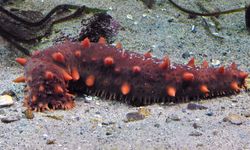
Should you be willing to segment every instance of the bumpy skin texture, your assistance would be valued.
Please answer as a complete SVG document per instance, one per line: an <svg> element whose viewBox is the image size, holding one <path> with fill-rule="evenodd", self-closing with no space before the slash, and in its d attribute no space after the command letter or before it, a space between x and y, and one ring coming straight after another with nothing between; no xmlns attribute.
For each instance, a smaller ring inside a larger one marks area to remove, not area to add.
<svg viewBox="0 0 250 150"><path fill-rule="evenodd" d="M237 69L234 64L227 68L219 68L207 67L206 63L201 67L194 66L192 60L186 65L169 64L168 59L163 60L132 52L125 51L121 48L117 48L103 43L90 43L86 38L83 42L79 43L66 42L62 44L51 47L41 52L37 52L24 63L25 71L25 77L28 87L27 95L24 103L33 109L40 111L48 109L69 109L74 107L74 102L70 94L67 94L68 91L84 93L98 96L104 98L122 101L128 104L136 106L146 105L154 103L183 102L187 100L235 94L239 92L241 88L246 88L245 81L247 74ZM54 54L60 52L60 56L53 58Z"/></svg>

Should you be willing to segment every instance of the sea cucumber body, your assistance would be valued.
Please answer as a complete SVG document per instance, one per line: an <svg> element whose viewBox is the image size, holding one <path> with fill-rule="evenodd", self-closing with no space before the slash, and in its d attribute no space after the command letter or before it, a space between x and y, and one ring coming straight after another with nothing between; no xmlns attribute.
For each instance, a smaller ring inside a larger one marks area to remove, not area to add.
<svg viewBox="0 0 250 150"><path fill-rule="evenodd" d="M65 42L65 43L54 46L40 52L36 52L32 57L28 59L25 65L25 77L28 87L28 93L25 101L28 106L34 109L39 109L42 111L48 107L56 109L70 108L74 107L72 97L68 93L68 91L88 94L110 99L122 101L128 104L136 106L146 105L154 103L178 102L182 102L186 100L202 98L207 98L233 94L239 92L239 88L245 87L245 81L246 75L241 71L236 68L229 67L220 72L219 68L172 64L166 67L160 67L164 60L151 57L149 58L140 54L123 50L123 49L101 43L89 43L90 45L85 46L81 43L75 42ZM63 56L56 59L52 57L54 53L59 53ZM65 72L69 75L77 79L65 79ZM185 73L191 74L193 78L188 79L184 78ZM202 90L201 86L205 86L208 90ZM237 87L232 87L232 83L236 83ZM52 73L52 76L46 75L48 72ZM169 92L172 87L172 95ZM79 74L79 78L74 74ZM56 86L61 87L56 90Z"/></svg>

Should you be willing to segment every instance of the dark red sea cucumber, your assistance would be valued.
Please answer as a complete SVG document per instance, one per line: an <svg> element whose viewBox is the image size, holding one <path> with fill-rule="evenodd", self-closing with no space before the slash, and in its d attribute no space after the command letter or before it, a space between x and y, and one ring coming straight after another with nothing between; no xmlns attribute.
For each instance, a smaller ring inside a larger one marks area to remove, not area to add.
<svg viewBox="0 0 250 150"><path fill-rule="evenodd" d="M24 76L17 78L15 82L25 81L27 84L27 92L24 103L29 107L38 111L43 111L47 109L69 109L74 107L74 102L72 96L69 92L79 92L98 96L104 98L118 100L134 106L140 106L155 103L182 102L188 100L203 98L208 98L234 94L240 92L241 87L247 89L245 81L248 74L238 69L234 63L230 66L226 68L222 66L218 68L210 67L205 60L201 66L195 66L194 59L191 59L187 65L171 64L169 58L160 59L154 58L148 53L144 55L122 50L120 43L116 46L107 45L104 38L100 38L99 43L91 43L87 37L81 42L67 42L49 48L43 51L35 52L29 59L19 58L15 59L26 68Z"/></svg>

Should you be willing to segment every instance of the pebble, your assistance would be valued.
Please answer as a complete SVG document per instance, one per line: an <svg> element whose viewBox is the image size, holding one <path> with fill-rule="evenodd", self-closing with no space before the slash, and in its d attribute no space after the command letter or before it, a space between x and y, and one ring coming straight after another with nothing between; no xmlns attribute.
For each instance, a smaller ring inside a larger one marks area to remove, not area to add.
<svg viewBox="0 0 250 150"><path fill-rule="evenodd" d="M107 137L108 135L112 135L112 133L110 132L106 132Z"/></svg>
<svg viewBox="0 0 250 150"><path fill-rule="evenodd" d="M5 91L0 95L5 95L16 96L16 94L11 90L7 90Z"/></svg>
<svg viewBox="0 0 250 150"><path fill-rule="evenodd" d="M33 119L34 117L34 115L31 109L26 109L24 112L25 117L28 119Z"/></svg>
<svg viewBox="0 0 250 150"><path fill-rule="evenodd" d="M7 95L3 95L1 96L0 97L0 108L3 107L10 106L14 104L14 102L11 96Z"/></svg>
<svg viewBox="0 0 250 150"><path fill-rule="evenodd" d="M241 113L242 115L246 117L250 117L250 111L245 111Z"/></svg>
<svg viewBox="0 0 250 150"><path fill-rule="evenodd" d="M110 123L104 122L100 123L104 126L108 126L109 124Z"/></svg>
<svg viewBox="0 0 250 150"><path fill-rule="evenodd" d="M213 116L213 113L210 109L207 113L206 111L206 115L209 116Z"/></svg>
<svg viewBox="0 0 250 150"><path fill-rule="evenodd" d="M183 56L181 57L185 59L190 57L191 55L191 53L189 52L185 52L181 55Z"/></svg>
<svg viewBox="0 0 250 150"><path fill-rule="evenodd" d="M137 112L131 112L127 114L126 115L127 120L125 120L125 122L129 122L134 121L142 120L146 117L145 116Z"/></svg>
<svg viewBox="0 0 250 150"><path fill-rule="evenodd" d="M55 144L56 142L56 140L54 139L48 139L46 143L48 145Z"/></svg>
<svg viewBox="0 0 250 150"><path fill-rule="evenodd" d="M211 64L213 67L217 67L222 63L218 60L213 59L211 60Z"/></svg>
<svg viewBox="0 0 250 150"><path fill-rule="evenodd" d="M170 23L174 21L174 18L169 18L171 19L168 19L169 24Z"/></svg>
<svg viewBox="0 0 250 150"><path fill-rule="evenodd" d="M4 110L0 109L0 115L2 115L6 113Z"/></svg>
<svg viewBox="0 0 250 150"><path fill-rule="evenodd" d="M9 123L14 122L20 120L20 117L18 116L12 116L8 117L5 117L1 119L1 122L5 123Z"/></svg>
<svg viewBox="0 0 250 150"><path fill-rule="evenodd" d="M133 16L131 14L127 14L127 18L131 20L133 20Z"/></svg>
<svg viewBox="0 0 250 150"><path fill-rule="evenodd" d="M169 116L168 116L166 120L167 123L171 121L171 120L174 121L180 121L181 119L178 115L174 114L173 114Z"/></svg>
<svg viewBox="0 0 250 150"><path fill-rule="evenodd" d="M191 31L192 33L196 33L197 32L196 27L195 25L192 25Z"/></svg>
<svg viewBox="0 0 250 150"><path fill-rule="evenodd" d="M85 97L84 103L85 102L86 103L90 103L93 99L93 97L92 96L89 96Z"/></svg>
<svg viewBox="0 0 250 150"><path fill-rule="evenodd" d="M223 119L224 122L230 122L232 124L236 125L240 125L245 122L245 117L241 116L237 114L232 114L230 113L229 115L224 118Z"/></svg>
<svg viewBox="0 0 250 150"><path fill-rule="evenodd" d="M190 102L187 106L187 109L191 110L195 110L200 109L198 110L208 109L208 108L199 104L191 103Z"/></svg>
<svg viewBox="0 0 250 150"><path fill-rule="evenodd" d="M202 133L197 131L193 131L188 135L191 136L201 136L202 134Z"/></svg>
<svg viewBox="0 0 250 150"><path fill-rule="evenodd" d="M219 132L217 131L213 131L212 134L216 136L216 134L217 136Z"/></svg>
<svg viewBox="0 0 250 150"><path fill-rule="evenodd" d="M160 123L159 125L158 123L154 125L154 127L159 128L160 127Z"/></svg>
<svg viewBox="0 0 250 150"><path fill-rule="evenodd" d="M150 115L151 115L151 110L145 107L140 107L138 111L138 113L145 116L146 117Z"/></svg>
<svg viewBox="0 0 250 150"><path fill-rule="evenodd" d="M201 125L197 123L193 123L194 130L195 129L197 129L203 127Z"/></svg>

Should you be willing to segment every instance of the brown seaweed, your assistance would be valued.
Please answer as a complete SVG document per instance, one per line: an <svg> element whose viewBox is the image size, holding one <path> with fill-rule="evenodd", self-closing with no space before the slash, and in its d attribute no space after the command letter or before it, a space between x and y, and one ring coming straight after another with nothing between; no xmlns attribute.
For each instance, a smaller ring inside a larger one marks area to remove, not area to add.
<svg viewBox="0 0 250 150"><path fill-rule="evenodd" d="M85 6L79 6L75 5L63 4L64 5L59 5L52 9L47 15L43 15L43 14L37 11L26 11L14 9L8 10L1 6L0 7L0 35L2 36L11 43L15 46L22 52L27 55L31 55L29 51L21 45L24 43L35 43L45 36L46 36L51 32L51 28L53 24L74 18L79 16L83 13L96 12L103 12L104 10L92 8L89 8ZM69 11L67 10L74 9L74 12Z"/></svg>

